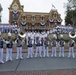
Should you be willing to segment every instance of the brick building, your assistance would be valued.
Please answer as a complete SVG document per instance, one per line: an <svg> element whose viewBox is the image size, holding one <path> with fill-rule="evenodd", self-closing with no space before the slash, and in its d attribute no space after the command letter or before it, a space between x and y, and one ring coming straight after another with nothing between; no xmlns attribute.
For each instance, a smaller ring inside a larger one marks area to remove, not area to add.
<svg viewBox="0 0 76 75"><path fill-rule="evenodd" d="M9 22L11 25L16 24L23 30L50 30L53 26L57 25L61 25L61 21L62 22L61 16L56 9L50 9L52 10L48 13L43 12L45 13L40 12L24 12L23 8L25 7L19 3L21 2L18 0L13 0L13 1L9 8Z"/></svg>

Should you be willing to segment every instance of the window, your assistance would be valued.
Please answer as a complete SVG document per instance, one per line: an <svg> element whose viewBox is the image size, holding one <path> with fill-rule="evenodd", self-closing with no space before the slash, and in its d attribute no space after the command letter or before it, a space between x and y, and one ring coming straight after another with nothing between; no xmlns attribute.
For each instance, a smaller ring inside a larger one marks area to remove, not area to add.
<svg viewBox="0 0 76 75"><path fill-rule="evenodd" d="M14 20L18 20L18 14L14 14L14 16L13 14Z"/></svg>
<svg viewBox="0 0 76 75"><path fill-rule="evenodd" d="M26 16L24 15L22 15L22 19L25 20L26 18Z"/></svg>
<svg viewBox="0 0 76 75"><path fill-rule="evenodd" d="M35 16L32 16L32 21L36 20L35 19Z"/></svg>
<svg viewBox="0 0 76 75"><path fill-rule="evenodd" d="M41 21L44 21L44 17L42 15L41 17Z"/></svg>
<svg viewBox="0 0 76 75"><path fill-rule="evenodd" d="M57 18L57 14L54 14L52 15L55 20Z"/></svg>

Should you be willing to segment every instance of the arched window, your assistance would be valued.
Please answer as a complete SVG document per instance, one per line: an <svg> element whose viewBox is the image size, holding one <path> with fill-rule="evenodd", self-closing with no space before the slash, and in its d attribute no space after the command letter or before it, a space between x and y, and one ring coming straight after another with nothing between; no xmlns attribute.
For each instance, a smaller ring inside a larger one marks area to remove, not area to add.
<svg viewBox="0 0 76 75"><path fill-rule="evenodd" d="M14 20L18 20L18 12L17 11L13 11L13 18Z"/></svg>
<svg viewBox="0 0 76 75"><path fill-rule="evenodd" d="M41 21L44 21L44 16L41 16Z"/></svg>
<svg viewBox="0 0 76 75"><path fill-rule="evenodd" d="M35 16L33 14L32 18L32 21L35 21Z"/></svg>
<svg viewBox="0 0 76 75"><path fill-rule="evenodd" d="M26 16L24 15L22 15L22 19L25 20L26 20Z"/></svg>
<svg viewBox="0 0 76 75"><path fill-rule="evenodd" d="M57 13L55 11L52 15L52 16L55 20L57 17Z"/></svg>

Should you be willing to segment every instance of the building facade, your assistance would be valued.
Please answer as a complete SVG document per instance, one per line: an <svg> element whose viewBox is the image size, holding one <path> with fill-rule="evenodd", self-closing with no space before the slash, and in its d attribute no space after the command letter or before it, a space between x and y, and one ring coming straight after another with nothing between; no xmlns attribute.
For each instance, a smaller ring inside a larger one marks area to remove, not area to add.
<svg viewBox="0 0 76 75"><path fill-rule="evenodd" d="M36 12L24 12L23 8L25 7L19 3L21 2L18 0L13 0L13 1L9 8L8 7L9 11L9 22L11 25L15 24L21 28L23 30L50 30L53 26L57 25L61 25L62 20L61 17L61 16L56 9L50 9L52 10L48 13Z"/></svg>

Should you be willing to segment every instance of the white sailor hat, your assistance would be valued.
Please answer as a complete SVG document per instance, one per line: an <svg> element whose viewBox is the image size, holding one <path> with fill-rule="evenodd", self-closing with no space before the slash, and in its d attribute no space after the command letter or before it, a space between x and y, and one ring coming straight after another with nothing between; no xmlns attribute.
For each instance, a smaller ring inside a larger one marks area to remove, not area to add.
<svg viewBox="0 0 76 75"><path fill-rule="evenodd" d="M55 33L53 36L56 40L57 37Z"/></svg>
<svg viewBox="0 0 76 75"><path fill-rule="evenodd" d="M8 36L11 36L11 33L9 31Z"/></svg>
<svg viewBox="0 0 76 75"><path fill-rule="evenodd" d="M49 34L49 31L47 31L47 34Z"/></svg>
<svg viewBox="0 0 76 75"><path fill-rule="evenodd" d="M63 38L63 35L61 33L60 37Z"/></svg>

